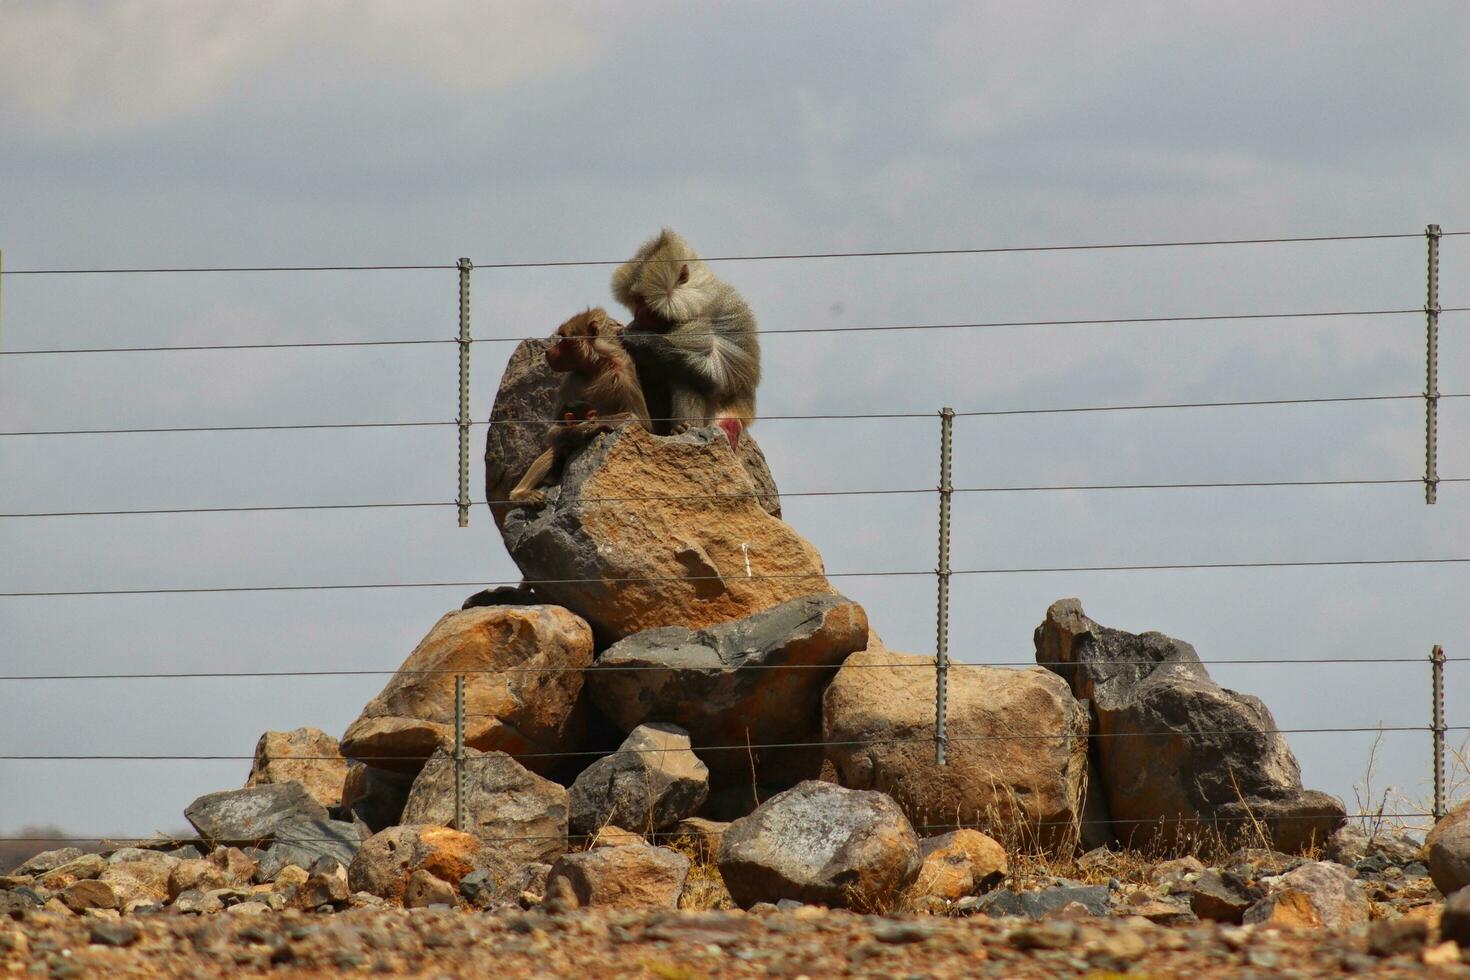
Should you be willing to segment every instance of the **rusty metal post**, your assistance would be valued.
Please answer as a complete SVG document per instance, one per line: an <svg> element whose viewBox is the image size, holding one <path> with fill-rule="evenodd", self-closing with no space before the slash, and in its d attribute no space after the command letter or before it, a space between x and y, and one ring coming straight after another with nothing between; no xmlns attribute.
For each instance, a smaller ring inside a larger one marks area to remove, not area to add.
<svg viewBox="0 0 1470 980"><path fill-rule="evenodd" d="M1445 816L1445 734L1446 730L1444 712L1444 667L1446 660L1442 645L1434 645L1430 655L1432 682L1432 727L1433 749L1433 814L1436 822Z"/></svg>
<svg viewBox="0 0 1470 980"><path fill-rule="evenodd" d="M1428 254L1426 316L1426 374L1425 403L1426 418L1425 431L1425 504L1435 504L1437 496L1437 404L1439 395L1437 381L1439 298L1439 246L1442 232L1438 224L1430 224L1426 229Z"/></svg>
<svg viewBox="0 0 1470 980"><path fill-rule="evenodd" d="M460 257L457 264L459 275L459 413L458 420L459 442L459 473L458 518L460 527L468 527L470 506L469 487L470 389L470 356L471 338L470 315L470 282L473 265L470 258Z"/></svg>
<svg viewBox="0 0 1470 980"><path fill-rule="evenodd" d="M455 721L454 764L454 829L463 832L466 824L465 815L464 771L465 757L465 680L463 674L455 675Z"/></svg>
<svg viewBox="0 0 1470 980"><path fill-rule="evenodd" d="M935 759L937 765L946 765L947 734L947 685L949 661L948 655L950 510L952 493L951 473L952 453L952 424L955 413L951 407L945 407L940 412L941 436L939 503L939 530L937 580L936 690L935 713Z"/></svg>

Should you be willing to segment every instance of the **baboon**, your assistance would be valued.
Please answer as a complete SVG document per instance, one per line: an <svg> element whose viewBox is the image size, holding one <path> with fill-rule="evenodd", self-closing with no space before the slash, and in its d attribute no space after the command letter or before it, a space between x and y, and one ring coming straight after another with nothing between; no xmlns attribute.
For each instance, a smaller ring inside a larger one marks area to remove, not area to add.
<svg viewBox="0 0 1470 980"><path fill-rule="evenodd" d="M557 396L555 418L545 437L546 448L508 495L511 502L523 506L543 506L546 497L539 487L560 470L569 454L597 433L611 431L619 424L632 421L652 430L650 418L635 366L617 338L622 327L601 308L592 308L565 321L553 335L554 344L545 352L548 366L564 375Z"/></svg>
<svg viewBox="0 0 1470 980"><path fill-rule="evenodd" d="M657 420L653 431L664 435L711 423L720 424L733 450L743 426L749 426L755 419L755 394L761 375L759 346L754 315L734 288L717 278L680 235L667 228L640 248L633 259L616 269L612 279L612 293L634 316L622 333L622 345L637 365L638 376Z"/></svg>

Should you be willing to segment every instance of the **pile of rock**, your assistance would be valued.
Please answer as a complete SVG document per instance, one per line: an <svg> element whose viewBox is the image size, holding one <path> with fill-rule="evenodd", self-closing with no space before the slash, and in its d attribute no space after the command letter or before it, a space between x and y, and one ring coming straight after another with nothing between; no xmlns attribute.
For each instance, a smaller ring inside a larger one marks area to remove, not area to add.
<svg viewBox="0 0 1470 980"><path fill-rule="evenodd" d="M1298 765L1260 700L1216 686L1189 645L1157 633L1127 634L1088 619L1076 600L1060 600L1035 631L1036 666L1022 671L970 665L951 668L948 765L933 761L933 659L886 650L860 607L826 580L818 551L779 518L780 500L758 447L745 434L733 454L719 429L657 438L633 426L595 438L569 461L541 510L493 506L504 542L531 585L481 594L445 615L365 708L339 743L315 729L265 734L245 787L196 799L185 811L197 833L198 852L170 851L162 844L107 863L108 875L61 871L75 860L31 874L26 898L80 905L334 908L377 901L414 905L676 908L690 873L689 855L704 856L716 865L733 902L747 907L781 900L879 909L913 900L934 910L1034 914L1075 905L1094 914L1117 905L1105 885L1064 883L1048 898L995 888L1010 872L997 840L1073 854L1077 845L1167 844L1246 829L1284 851L1299 851L1332 838L1345 814L1339 800L1302 788ZM1329 916L1315 897L1345 884L1335 870L1244 877L1232 865L1194 888L1202 908L1240 906L1240 919ZM513 420L545 415L551 385L534 345L514 357L497 401L495 419ZM486 466L492 501L501 498L538 449L523 425L492 426ZM465 677L464 825L451 830L457 806L453 744L455 674ZM1434 863L1435 842L1448 855L1458 830L1431 839L1431 867L1463 881L1465 865L1448 856ZM1203 915L1192 903L1164 900L1160 917ZM684 837L683 853L659 844Z"/></svg>

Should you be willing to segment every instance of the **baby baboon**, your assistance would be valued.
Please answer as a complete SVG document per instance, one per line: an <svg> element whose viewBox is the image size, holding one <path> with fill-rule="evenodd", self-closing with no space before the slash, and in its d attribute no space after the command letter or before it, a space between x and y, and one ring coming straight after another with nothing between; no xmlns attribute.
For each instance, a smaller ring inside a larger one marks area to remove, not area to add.
<svg viewBox="0 0 1470 980"><path fill-rule="evenodd" d="M671 420L654 424L661 435L715 422L723 428L733 450L743 426L751 425L755 416L755 393L761 377L759 345L754 317L746 303L732 287L718 279L680 236L668 228L641 247L633 259L616 269L612 281L613 295L635 315L622 334L622 343L637 365L638 375L657 418Z"/></svg>
<svg viewBox="0 0 1470 980"><path fill-rule="evenodd" d="M524 506L543 506L546 498L538 488L560 470L568 455L597 433L611 431L619 424L632 421L651 429L648 411L634 364L617 337L622 327L600 308L592 308L565 321L553 335L554 342L545 354L548 366L564 375L556 401L556 417L545 437L547 449L531 464L523 478L509 493L510 502Z"/></svg>

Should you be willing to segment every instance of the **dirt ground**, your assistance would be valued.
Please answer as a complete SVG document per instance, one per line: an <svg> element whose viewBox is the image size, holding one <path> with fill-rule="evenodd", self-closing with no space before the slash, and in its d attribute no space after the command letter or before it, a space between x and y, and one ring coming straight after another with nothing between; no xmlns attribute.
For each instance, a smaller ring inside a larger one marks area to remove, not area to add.
<svg viewBox="0 0 1470 980"><path fill-rule="evenodd" d="M353 972L424 977L650 977L671 980L726 976L827 977L982 977L1125 976L1270 977L1362 975L1379 976L1470 976L1456 948L1410 940L1397 955L1371 955L1365 933L1338 935L1216 925L1162 926L1137 917L1031 920L929 917L886 918L806 906L792 911L632 912L578 911L559 915L517 911L492 913L431 909L354 909L332 915L296 912L195 916L162 913L121 918L38 912L21 921L0 922L0 974L50 976L213 977L265 972L295 976L335 976Z"/></svg>

